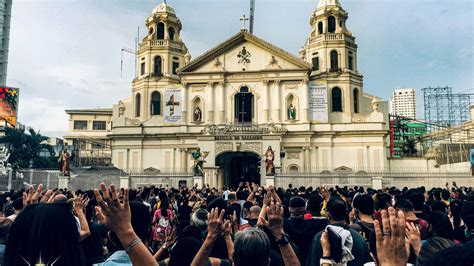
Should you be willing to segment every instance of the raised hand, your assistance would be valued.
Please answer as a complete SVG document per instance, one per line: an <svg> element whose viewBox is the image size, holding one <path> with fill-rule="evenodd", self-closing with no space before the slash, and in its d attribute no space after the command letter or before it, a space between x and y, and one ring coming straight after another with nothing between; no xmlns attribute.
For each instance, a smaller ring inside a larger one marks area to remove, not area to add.
<svg viewBox="0 0 474 266"><path fill-rule="evenodd" d="M382 225L383 229L381 230L379 221L375 219L374 224L376 236L376 244L378 263L383 266L386 265L395 266L407 264L409 253L409 242L405 238L405 233L406 229L404 213L400 211L396 214L395 208L389 207L388 214L386 210L382 210Z"/></svg>
<svg viewBox="0 0 474 266"><path fill-rule="evenodd" d="M218 209L216 208L212 208L208 216L208 236L215 239L216 238L220 235L221 235L224 230L223 223L223 219L225 211L226 210L221 210L220 214L218 213Z"/></svg>
<svg viewBox="0 0 474 266"><path fill-rule="evenodd" d="M131 215L129 203L129 190L125 188L123 204L119 201L119 190L113 185L111 185L109 190L104 183L100 183L100 189L103 195L100 194L98 189L94 190L95 197L100 207L96 207L96 212L99 222L104 225L109 229L117 234L133 231L131 223Z"/></svg>
<svg viewBox="0 0 474 266"><path fill-rule="evenodd" d="M74 195L73 202L74 209L76 212L81 211L85 210L84 209L87 205L89 201L86 195L81 196L83 197L78 197L73 194Z"/></svg>
<svg viewBox="0 0 474 266"><path fill-rule="evenodd" d="M420 232L419 228L415 224L406 222L406 236L409 242L413 248L417 256L418 256L419 253L421 249L421 241Z"/></svg>
<svg viewBox="0 0 474 266"><path fill-rule="evenodd" d="M278 202L276 205L268 206L267 209L268 222L265 218L261 217L260 216L261 222L262 224L270 230L276 239L281 239L281 238L284 234L283 226L284 220L284 210Z"/></svg>
<svg viewBox="0 0 474 266"><path fill-rule="evenodd" d="M232 222L231 222L228 220L227 219L224 223L223 227L224 227L223 235L226 239L226 237L231 237L232 231L233 231L232 228L233 227Z"/></svg>

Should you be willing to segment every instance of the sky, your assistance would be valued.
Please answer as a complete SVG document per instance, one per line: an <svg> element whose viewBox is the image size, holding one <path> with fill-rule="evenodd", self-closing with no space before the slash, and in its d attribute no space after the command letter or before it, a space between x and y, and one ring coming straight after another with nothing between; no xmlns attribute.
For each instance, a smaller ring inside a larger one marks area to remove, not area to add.
<svg viewBox="0 0 474 266"><path fill-rule="evenodd" d="M126 47L133 48L139 27L141 39L146 33L145 19L162 0L13 0L7 86L20 88L19 121L50 136L64 136L69 125L65 109L107 108L131 95L131 81L134 76L134 59L132 54L123 54L123 70L121 75L121 48ZM455 92L465 92L474 93L474 0L340 0L343 7L350 14L346 25L356 38L358 46L358 69L364 76L364 91L388 100L394 89L404 87L417 88L417 106L419 117L423 118L423 100L421 89L425 87L451 86ZM183 25L182 37L194 58L238 32L242 26L240 18L249 12L249 0L168 0L175 10ZM311 31L309 20L317 5L318 0L256 0L254 34L296 55L308 37Z"/></svg>

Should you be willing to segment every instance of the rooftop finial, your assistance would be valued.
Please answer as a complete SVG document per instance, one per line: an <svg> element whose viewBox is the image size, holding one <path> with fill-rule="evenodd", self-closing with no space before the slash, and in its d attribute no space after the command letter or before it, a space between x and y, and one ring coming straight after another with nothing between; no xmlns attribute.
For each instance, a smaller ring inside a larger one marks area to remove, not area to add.
<svg viewBox="0 0 474 266"><path fill-rule="evenodd" d="M246 21L247 21L250 19L245 16L247 15L243 15L243 17L239 20L243 21L243 26L242 30L246 30Z"/></svg>

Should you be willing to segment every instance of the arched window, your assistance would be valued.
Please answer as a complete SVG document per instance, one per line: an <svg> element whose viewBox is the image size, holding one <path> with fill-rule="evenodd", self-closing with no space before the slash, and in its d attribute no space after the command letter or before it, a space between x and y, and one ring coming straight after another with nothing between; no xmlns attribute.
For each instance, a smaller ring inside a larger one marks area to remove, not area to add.
<svg viewBox="0 0 474 266"><path fill-rule="evenodd" d="M334 33L336 29L336 20L334 16L329 16L328 19L328 32L330 33Z"/></svg>
<svg viewBox="0 0 474 266"><path fill-rule="evenodd" d="M175 29L173 27L169 27L168 30L169 38L170 40L174 40L175 33Z"/></svg>
<svg viewBox="0 0 474 266"><path fill-rule="evenodd" d="M165 26L164 25L162 22L159 22L157 25L157 39L160 40L164 39Z"/></svg>
<svg viewBox="0 0 474 266"><path fill-rule="evenodd" d="M160 56L156 56L154 59L154 74L157 76L162 76L162 58Z"/></svg>
<svg viewBox="0 0 474 266"><path fill-rule="evenodd" d="M323 23L321 20L318 24L318 34L322 34L323 32Z"/></svg>
<svg viewBox="0 0 474 266"><path fill-rule="evenodd" d="M353 99L354 109L354 113L359 113L359 91L356 87L353 91Z"/></svg>
<svg viewBox="0 0 474 266"><path fill-rule="evenodd" d="M330 69L332 71L338 71L338 52L336 50L332 50L330 53L330 60L331 64Z"/></svg>
<svg viewBox="0 0 474 266"><path fill-rule="evenodd" d="M332 112L342 112L342 92L340 88L336 87L332 89L332 93L331 97L332 101Z"/></svg>
<svg viewBox="0 0 474 266"><path fill-rule="evenodd" d="M152 93L151 98L151 115L161 115L161 105L162 101L161 98L161 94L157 91L156 91Z"/></svg>
<svg viewBox="0 0 474 266"><path fill-rule="evenodd" d="M140 117L141 103L141 95L138 93L135 97L135 115L136 117Z"/></svg>
<svg viewBox="0 0 474 266"><path fill-rule="evenodd" d="M299 169L298 166L294 165L293 165L289 167L288 170L289 173L294 174L299 173Z"/></svg>

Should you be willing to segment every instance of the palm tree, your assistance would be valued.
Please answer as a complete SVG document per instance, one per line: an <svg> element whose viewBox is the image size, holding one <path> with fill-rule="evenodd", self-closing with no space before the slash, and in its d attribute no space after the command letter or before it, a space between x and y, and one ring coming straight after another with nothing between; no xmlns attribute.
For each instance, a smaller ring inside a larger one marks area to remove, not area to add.
<svg viewBox="0 0 474 266"><path fill-rule="evenodd" d="M40 132L28 127L27 132L25 128L6 128L4 137L0 139L0 143L5 143L11 154L9 160L15 170L32 166L38 168L48 168L54 166L54 150L52 146L46 143L48 137L41 135ZM46 153L48 156L41 156L42 153Z"/></svg>

